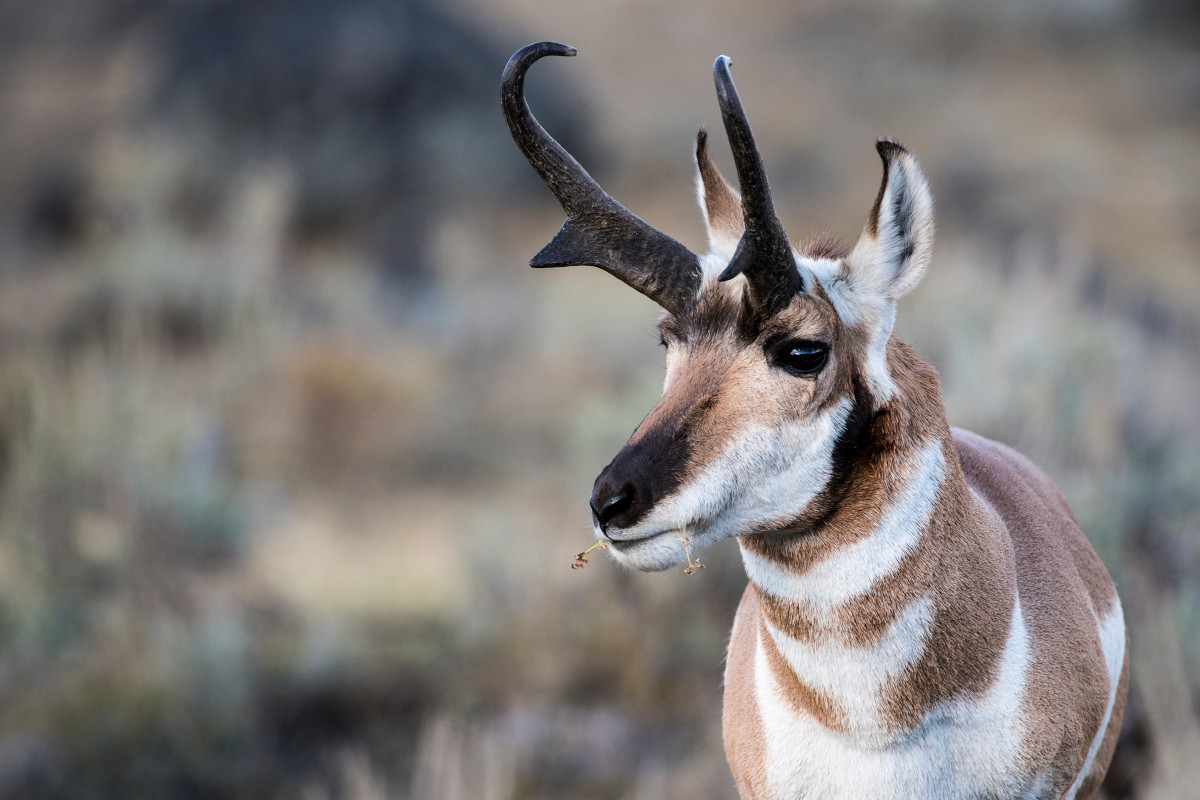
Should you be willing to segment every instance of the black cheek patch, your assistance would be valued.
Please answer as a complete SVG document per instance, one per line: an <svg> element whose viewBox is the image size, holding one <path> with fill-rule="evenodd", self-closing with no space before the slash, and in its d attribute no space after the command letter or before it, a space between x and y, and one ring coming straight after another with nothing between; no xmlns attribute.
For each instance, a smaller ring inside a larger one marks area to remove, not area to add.
<svg viewBox="0 0 1200 800"><path fill-rule="evenodd" d="M827 487L837 492L851 474L861 455L865 452L869 439L868 433L875 418L873 395L856 374L852 380L853 406L843 429L835 443L832 454L832 471Z"/></svg>

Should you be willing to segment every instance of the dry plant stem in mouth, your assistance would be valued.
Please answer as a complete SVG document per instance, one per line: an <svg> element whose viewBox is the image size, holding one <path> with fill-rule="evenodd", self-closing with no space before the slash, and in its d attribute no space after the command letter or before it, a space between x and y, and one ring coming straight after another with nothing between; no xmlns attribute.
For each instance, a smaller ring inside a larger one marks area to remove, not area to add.
<svg viewBox="0 0 1200 800"><path fill-rule="evenodd" d="M580 569L588 563L588 555L596 550L605 549L608 543L604 541L598 541L586 550L577 554L572 565L572 569Z"/></svg>
<svg viewBox="0 0 1200 800"><path fill-rule="evenodd" d="M684 569L686 575L693 575L697 570L706 568L701 562L699 558L693 561L690 554L691 548L691 542L689 537L685 536L683 542L687 563Z"/></svg>

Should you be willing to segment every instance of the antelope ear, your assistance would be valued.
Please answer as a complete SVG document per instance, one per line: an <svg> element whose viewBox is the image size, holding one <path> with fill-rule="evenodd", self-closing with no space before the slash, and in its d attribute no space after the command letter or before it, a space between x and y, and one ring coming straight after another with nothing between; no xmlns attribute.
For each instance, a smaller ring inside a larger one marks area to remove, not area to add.
<svg viewBox="0 0 1200 800"><path fill-rule="evenodd" d="M900 144L889 140L878 140L875 146L883 161L883 177L881 186L863 233L847 260L851 280L858 290L894 301L911 291L923 276L930 260L934 232L933 203L929 188L916 159Z"/></svg>
<svg viewBox="0 0 1200 800"><path fill-rule="evenodd" d="M739 195L719 172L708 148L706 130L701 128L696 136L695 159L698 171L697 182L697 193L701 209L704 214L708 236L710 251L722 255L727 259L731 259L745 230L741 199Z"/></svg>

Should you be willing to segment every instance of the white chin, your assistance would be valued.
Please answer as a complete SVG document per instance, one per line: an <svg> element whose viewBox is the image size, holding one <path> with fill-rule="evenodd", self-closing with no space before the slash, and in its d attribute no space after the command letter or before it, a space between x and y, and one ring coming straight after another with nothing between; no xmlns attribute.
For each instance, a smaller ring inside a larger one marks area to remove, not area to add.
<svg viewBox="0 0 1200 800"><path fill-rule="evenodd" d="M688 560L688 549L685 545L685 536L681 531L673 530L647 537L628 541L610 540L609 551L614 559L625 566L642 571L653 572L666 570L684 563ZM693 539L691 550L693 554L698 548Z"/></svg>

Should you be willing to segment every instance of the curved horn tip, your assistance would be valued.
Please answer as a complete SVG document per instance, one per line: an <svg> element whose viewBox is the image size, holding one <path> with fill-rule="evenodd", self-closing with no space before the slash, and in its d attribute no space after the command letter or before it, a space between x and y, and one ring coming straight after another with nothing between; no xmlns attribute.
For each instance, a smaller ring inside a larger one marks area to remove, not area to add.
<svg viewBox="0 0 1200 800"><path fill-rule="evenodd" d="M525 68L545 56L550 55L572 57L578 54L575 47L552 41L542 41L529 44L517 50L509 60L506 70L506 74L517 65L525 62Z"/></svg>
<svg viewBox="0 0 1200 800"><path fill-rule="evenodd" d="M713 74L716 85L719 98L723 98L728 94L732 84L732 77L729 68L733 62L727 56L721 55L715 61L713 67ZM732 91L736 92L736 88Z"/></svg>
<svg viewBox="0 0 1200 800"><path fill-rule="evenodd" d="M517 52L524 52L534 50L540 51L546 55L557 55L570 57L577 55L577 49L572 46L557 42L551 41L541 41L526 46Z"/></svg>

